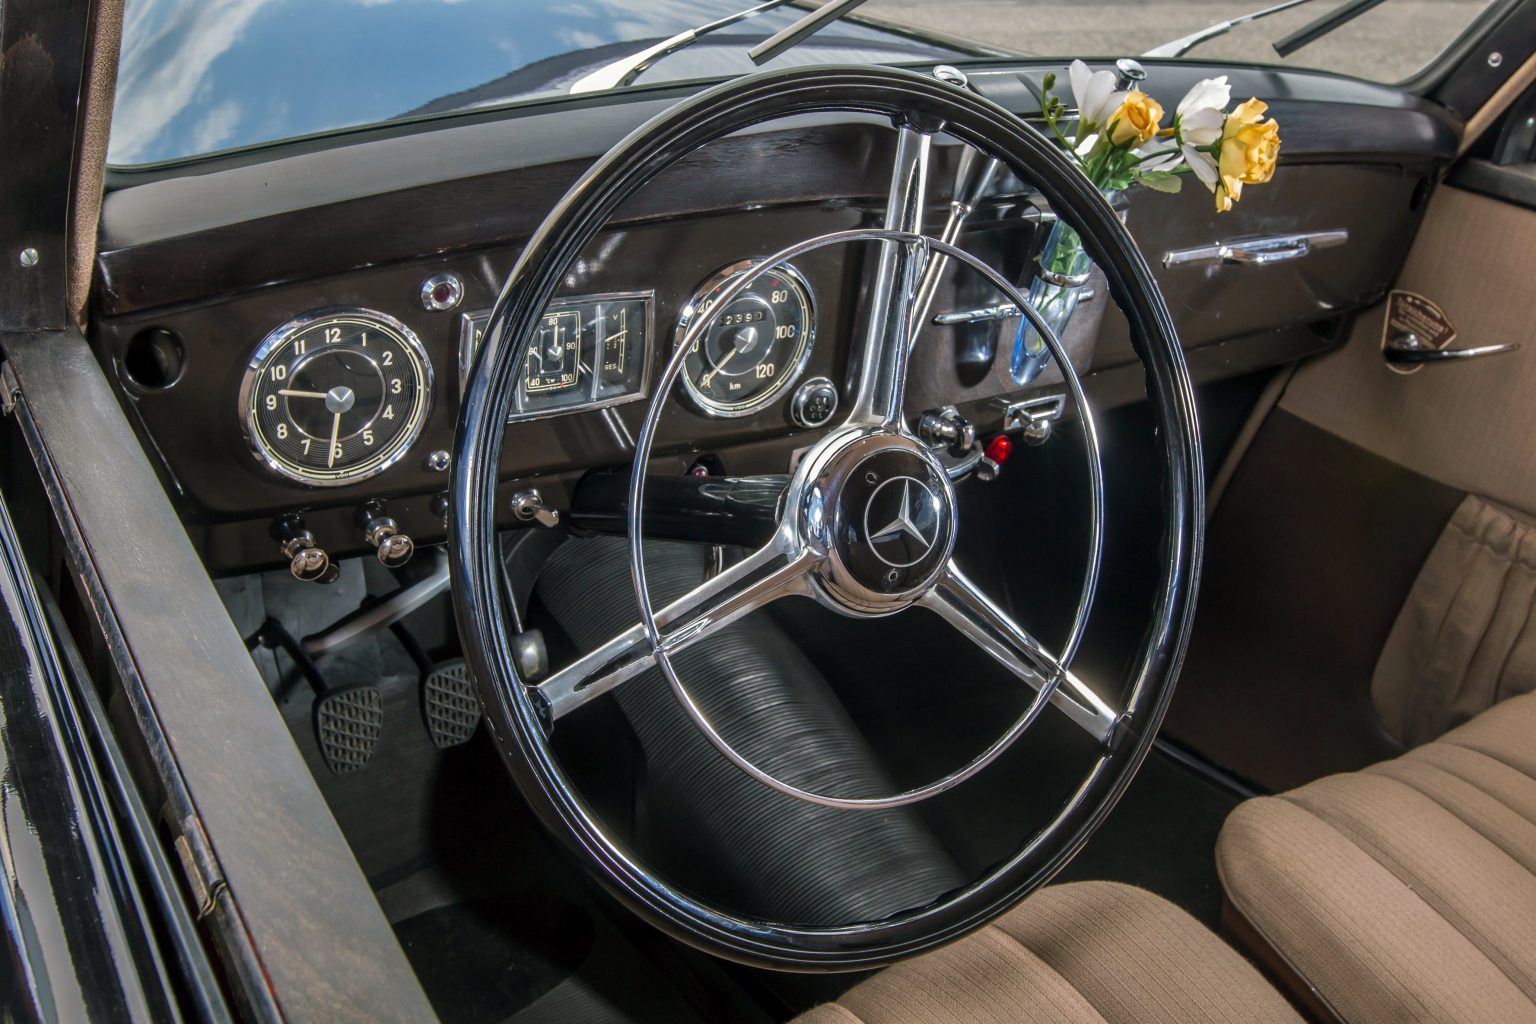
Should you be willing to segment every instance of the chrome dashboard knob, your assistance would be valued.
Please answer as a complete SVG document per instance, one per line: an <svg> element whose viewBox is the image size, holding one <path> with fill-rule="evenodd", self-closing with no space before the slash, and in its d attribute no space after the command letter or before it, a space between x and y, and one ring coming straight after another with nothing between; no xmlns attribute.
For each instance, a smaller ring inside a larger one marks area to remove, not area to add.
<svg viewBox="0 0 1536 1024"><path fill-rule="evenodd" d="M976 431L974 425L960 416L952 406L939 410L932 410L924 413L920 419L917 432L923 442L934 448L943 448L956 457L963 456L973 448L976 442Z"/></svg>
<svg viewBox="0 0 1536 1024"><path fill-rule="evenodd" d="M363 532L364 538L375 550L377 559L383 567L393 569L405 565L414 554L414 542L411 537L399 531L396 521L387 515L382 502L368 501L357 510L356 521Z"/></svg>
<svg viewBox="0 0 1536 1024"><path fill-rule="evenodd" d="M301 582L332 583L339 577L339 569L324 550L317 545L311 532L305 527L302 517L290 515L281 518L273 524L272 535L278 541L282 555L289 560L289 570L293 578Z"/></svg>

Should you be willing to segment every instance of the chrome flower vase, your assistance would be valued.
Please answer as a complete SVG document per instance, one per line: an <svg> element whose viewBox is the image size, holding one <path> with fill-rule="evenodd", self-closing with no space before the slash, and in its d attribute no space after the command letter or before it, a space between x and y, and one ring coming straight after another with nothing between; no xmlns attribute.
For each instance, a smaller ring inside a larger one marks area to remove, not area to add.
<svg viewBox="0 0 1536 1024"><path fill-rule="evenodd" d="M1064 222L1057 221L1049 232L1039 258L1040 268L1032 282L1026 298L1052 332L1060 338L1084 294L1092 269L1092 265L1076 231ZM1011 377L1017 385L1028 385L1039 375L1051 358L1049 347L1029 319L1021 318L1010 363Z"/></svg>

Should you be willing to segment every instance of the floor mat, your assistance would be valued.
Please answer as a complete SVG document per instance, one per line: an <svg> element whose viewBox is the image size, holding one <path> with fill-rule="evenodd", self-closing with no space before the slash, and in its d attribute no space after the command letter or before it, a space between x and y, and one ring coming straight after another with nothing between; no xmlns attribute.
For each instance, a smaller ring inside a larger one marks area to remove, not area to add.
<svg viewBox="0 0 1536 1024"><path fill-rule="evenodd" d="M1214 853L1216 838L1226 817L1239 801L1238 797L1156 751L1150 754L1123 797L1085 847L1058 877L1059 881L1098 879L1120 881L1146 888L1181 906L1210 927L1217 928L1223 895L1216 871Z"/></svg>
<svg viewBox="0 0 1536 1024"><path fill-rule="evenodd" d="M556 901L508 897L469 901L432 908L399 923L395 930L436 1012L445 1021L457 1024L500 1024L576 973L592 947L593 931L589 918Z"/></svg>

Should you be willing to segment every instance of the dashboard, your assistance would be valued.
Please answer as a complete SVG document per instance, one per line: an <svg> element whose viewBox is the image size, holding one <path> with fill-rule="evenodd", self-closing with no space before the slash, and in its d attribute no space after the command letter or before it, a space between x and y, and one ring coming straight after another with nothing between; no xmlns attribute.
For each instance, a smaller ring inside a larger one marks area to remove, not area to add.
<svg viewBox="0 0 1536 1024"><path fill-rule="evenodd" d="M459 396L500 288L531 230L590 159L670 100L654 91L605 103L473 115L432 127L364 133L330 146L301 145L207 164L195 174L116 175L106 200L90 339L211 569L232 573L281 563L274 525L297 516L333 554L366 551L359 510L382 509L420 542L439 540ZM529 343L502 464L507 525L516 525L509 495L535 485L552 506L566 507L583 472L626 465L660 366L697 318L705 318L657 434L662 471L781 472L847 399L869 252L856 245L813 250L785 266L758 267L767 255L817 234L879 224L893 132L856 115L788 121L716 142L670 170L629 203L576 262ZM1287 129L1285 160L1274 182L1218 218L1204 190L1131 197L1127 223L1158 274L1198 379L1229 375L1296 358L1332 344L1327 324L1377 298L1395 273L1438 172L1454 154L1457 129L1442 113L1396 91L1317 74L1228 70L1237 93L1265 96ZM1055 370L1021 390L1006 374L1015 318L979 316L999 297L954 273L941 284L913 355L912 411L956 406L986 433L1002 429L1009 405L1061 391ZM1096 403L1137 399L1140 379L1122 322L1100 277L1064 340ZM1024 281L1052 216L1025 182L1006 179L968 222L960 244ZM1180 256L1238 239L1267 239L1301 232L1335 240L1292 263L1258 267ZM1029 68L995 67L972 74L984 94L1026 116L1034 112ZM959 147L936 147L927 230L943 227ZM1167 66L1153 77L1169 103L1207 69ZM716 299L751 269L757 278L723 308Z"/></svg>

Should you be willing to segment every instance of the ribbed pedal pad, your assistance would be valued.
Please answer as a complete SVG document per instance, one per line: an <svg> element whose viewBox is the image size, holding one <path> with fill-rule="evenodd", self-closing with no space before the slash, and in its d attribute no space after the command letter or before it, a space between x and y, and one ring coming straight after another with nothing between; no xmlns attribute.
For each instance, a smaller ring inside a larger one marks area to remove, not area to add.
<svg viewBox="0 0 1536 1024"><path fill-rule="evenodd" d="M343 775L360 770L368 765L381 738L384 714L382 694L376 686L364 686L332 692L316 701L314 707L314 724L317 740L327 764L333 773Z"/></svg>
<svg viewBox="0 0 1536 1024"><path fill-rule="evenodd" d="M473 735L481 717L481 708L467 667L461 658L438 665L422 681L422 713L428 733L435 746L444 749L467 742Z"/></svg>

